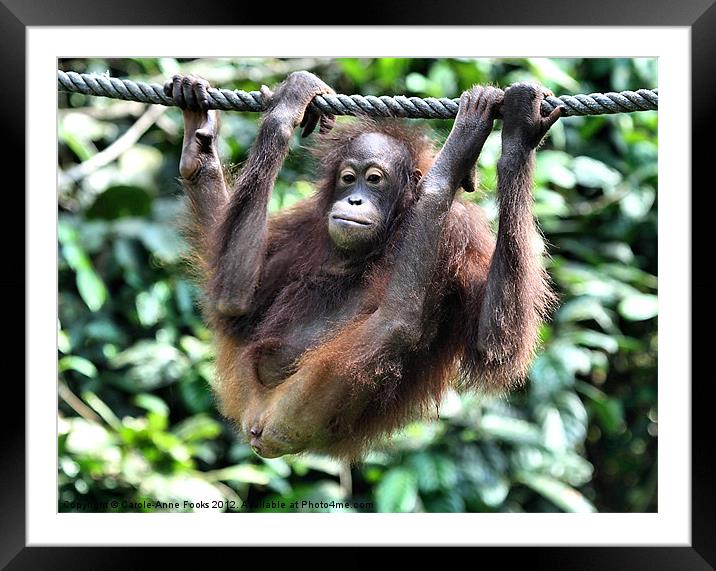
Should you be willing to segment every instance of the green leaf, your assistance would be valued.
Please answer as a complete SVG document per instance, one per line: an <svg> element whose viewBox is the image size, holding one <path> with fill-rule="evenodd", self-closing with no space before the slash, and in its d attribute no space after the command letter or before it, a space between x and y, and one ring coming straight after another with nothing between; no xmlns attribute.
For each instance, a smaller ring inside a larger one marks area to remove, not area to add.
<svg viewBox="0 0 716 571"><path fill-rule="evenodd" d="M100 121L81 111L66 111L60 122L59 134L61 139L70 134L82 137L85 142L97 140L109 135L110 136L117 132L117 127L109 122L105 123ZM86 158L81 159L86 161Z"/></svg>
<svg viewBox="0 0 716 571"><path fill-rule="evenodd" d="M566 343L560 341L551 344L547 351L556 356L564 365L566 369L570 371L570 374L580 373L585 374L589 372L591 367L591 354L588 350Z"/></svg>
<svg viewBox="0 0 716 571"><path fill-rule="evenodd" d="M72 343L70 337L67 332L59 328L59 324L58 322L57 340L58 346L58 350L63 353L68 354L72 349Z"/></svg>
<svg viewBox="0 0 716 571"><path fill-rule="evenodd" d="M463 513L466 511L465 507L465 503L459 492L455 490L442 490L440 494L425 499L424 502L426 511L430 513Z"/></svg>
<svg viewBox="0 0 716 571"><path fill-rule="evenodd" d="M589 384L581 382L577 385L578 390L590 399L590 407L593 411L604 431L608 434L615 434L624 428L625 424L624 410L622 404L618 399L609 397L604 392Z"/></svg>
<svg viewBox="0 0 716 571"><path fill-rule="evenodd" d="M542 435L540 429L536 426L526 421L492 414L484 414L480 421L479 428L488 435L493 437L518 443L539 444L542 442Z"/></svg>
<svg viewBox="0 0 716 571"><path fill-rule="evenodd" d="M423 492L432 492L438 490L441 486L441 482L438 471L438 458L426 452L419 452L408 459L408 465L416 476L419 489Z"/></svg>
<svg viewBox="0 0 716 571"><path fill-rule="evenodd" d="M593 188L600 188L607 192L612 189L621 182L622 178L620 173L602 162L587 156L579 156L574 159L573 166L577 182L583 186Z"/></svg>
<svg viewBox="0 0 716 571"><path fill-rule="evenodd" d="M135 405L167 418L169 415L169 407L162 399L153 394L143 393L135 396L133 400Z"/></svg>
<svg viewBox="0 0 716 571"><path fill-rule="evenodd" d="M561 322L577 322L591 319L595 321L606 331L611 332L616 330L613 319L605 309L601 302L595 297L585 295L571 299L563 304L558 311L556 315L556 319Z"/></svg>
<svg viewBox="0 0 716 571"><path fill-rule="evenodd" d="M585 441L588 420L588 416L583 404L574 392L565 390L552 396L553 403L538 403L535 408L535 415L541 423L544 431L544 446L554 452L559 456L563 456L567 451L579 446Z"/></svg>
<svg viewBox="0 0 716 571"><path fill-rule="evenodd" d="M497 456L487 448L484 454L481 447L472 446L462 451L461 464L465 476L483 504L490 507L496 507L503 503L509 492L509 482L505 473L505 465L501 456Z"/></svg>
<svg viewBox="0 0 716 571"><path fill-rule="evenodd" d="M154 173L159 170L163 162L163 157L160 150L152 146L135 143L133 146L119 156L117 164L123 179L136 185L149 187L152 183Z"/></svg>
<svg viewBox="0 0 716 571"><path fill-rule="evenodd" d="M97 152L95 147L83 137L71 132L60 130L59 136L60 141L64 142L79 159L82 162L86 161L92 157Z"/></svg>
<svg viewBox="0 0 716 571"><path fill-rule="evenodd" d="M321 472L335 476L338 476L341 472L344 466L337 460L326 456L315 454L309 454L301 455L301 457L296 461L299 463L305 468Z"/></svg>
<svg viewBox="0 0 716 571"><path fill-rule="evenodd" d="M191 412L196 413L208 411L212 409L213 403L213 397L210 387L204 379L193 373L191 373L181 380L179 384L179 391L183 403Z"/></svg>
<svg viewBox="0 0 716 571"><path fill-rule="evenodd" d="M410 60L406 58L380 58L374 61L378 70L377 78L382 84L389 87L393 87L395 83L401 80L410 64Z"/></svg>
<svg viewBox="0 0 716 571"><path fill-rule="evenodd" d="M530 371L530 378L533 382L532 388L538 395L543 396L554 392L562 387L570 385L574 380L573 373L561 358L553 352L549 351L545 351L536 358L533 362Z"/></svg>
<svg viewBox="0 0 716 571"><path fill-rule="evenodd" d="M109 361L111 367L117 369L127 367L120 376L113 378L113 382L132 392L143 392L178 381L187 371L189 367L188 358L174 346L167 343L153 341L144 339L113 357Z"/></svg>
<svg viewBox="0 0 716 571"><path fill-rule="evenodd" d="M63 255L68 264L76 273L76 284L81 297L89 309L94 312L100 309L106 300L107 296L107 290L104 283L96 273L88 256L80 245L77 230L68 224L61 222L58 227L58 235L62 248Z"/></svg>
<svg viewBox="0 0 716 571"><path fill-rule="evenodd" d="M653 289L658 288L658 278L655 276L635 267L628 266L621 264L602 264L600 269L606 272L612 277L621 281L631 283Z"/></svg>
<svg viewBox="0 0 716 571"><path fill-rule="evenodd" d="M609 353L616 353L619 348L619 343L614 337L589 329L581 329L564 336L572 342L572 343L601 349Z"/></svg>
<svg viewBox="0 0 716 571"><path fill-rule="evenodd" d="M58 135L60 141L68 146L81 162L87 161L98 152L93 142L104 137L113 137L117 131L116 126L110 122L105 123L97 120L85 113L72 111L67 111L62 117L59 124Z"/></svg>
<svg viewBox="0 0 716 571"><path fill-rule="evenodd" d="M120 430L122 425L119 419L109 406L101 399L97 395L90 391L86 391L82 393L82 397L89 406L109 425L116 431Z"/></svg>
<svg viewBox="0 0 716 571"><path fill-rule="evenodd" d="M557 60L550 58L528 58L527 62L530 68L541 83L555 85L562 87L567 91L575 92L579 92L580 86L579 82L562 69L559 65Z"/></svg>
<svg viewBox="0 0 716 571"><path fill-rule="evenodd" d="M407 90L414 93L419 94L425 93L428 89L429 84L428 79L424 76L418 73L412 73L406 75L405 82Z"/></svg>
<svg viewBox="0 0 716 571"><path fill-rule="evenodd" d="M64 357L59 360L58 365L59 372L63 372L69 370L73 370L93 379L97 374L97 370L94 364L88 360L82 357L74 355L70 355Z"/></svg>
<svg viewBox="0 0 716 571"><path fill-rule="evenodd" d="M141 492L156 500L165 501L178 501L181 509L184 505L185 500L192 503L194 507L187 507L192 511L217 511L211 507L214 503L224 499L223 495L218 489L203 478L182 474L168 476L155 472L142 479L140 486Z"/></svg>
<svg viewBox="0 0 716 571"><path fill-rule="evenodd" d="M573 188L576 183L576 177L571 165L572 161L572 157L563 151L544 150L537 153L535 176L536 182L550 182L560 187L568 189Z"/></svg>
<svg viewBox="0 0 716 571"><path fill-rule="evenodd" d="M634 321L640 321L650 319L658 315L658 300L657 296L648 294L638 294L626 297L619 303L619 313L626 319Z"/></svg>
<svg viewBox="0 0 716 571"><path fill-rule="evenodd" d="M121 218L114 223L114 229L121 237L134 238L141 240L146 249L165 262L172 263L179 261L182 253L182 242L175 228L168 225L150 222L135 218Z"/></svg>
<svg viewBox="0 0 716 571"><path fill-rule="evenodd" d="M547 216L566 216L569 212L569 208L565 199L561 194L544 188L539 188L536 192L535 196L534 213L539 219Z"/></svg>
<svg viewBox="0 0 716 571"><path fill-rule="evenodd" d="M76 275L76 282L80 295L90 310L94 312L99 310L106 301L108 293L105 284L94 271L91 267L87 266L79 269Z"/></svg>
<svg viewBox="0 0 716 571"><path fill-rule="evenodd" d="M440 455L434 457L437 470L438 478L441 488L446 489L452 488L458 482L458 471L454 461L446 456Z"/></svg>
<svg viewBox="0 0 716 571"><path fill-rule="evenodd" d="M113 220L118 218L132 216L143 217L148 215L151 211L152 198L147 191L140 187L125 185L111 186L100 194L86 212L87 219L94 219Z"/></svg>
<svg viewBox="0 0 716 571"><path fill-rule="evenodd" d="M267 485L270 481L270 477L264 468L249 464L241 464L207 472L204 473L204 477L210 482L217 481L232 481L245 484L253 484L263 486Z"/></svg>
<svg viewBox="0 0 716 571"><path fill-rule="evenodd" d="M409 512L413 511L416 506L418 497L418 490L417 481L414 475L408 470L404 468L393 468L386 473L376 488L375 495L377 511L384 513Z"/></svg>
<svg viewBox="0 0 716 571"><path fill-rule="evenodd" d="M181 347L193 361L198 361L212 357L213 351L210 344L200 340L193 336L186 335L181 337L180 342Z"/></svg>
<svg viewBox="0 0 716 571"><path fill-rule="evenodd" d="M365 60L357 58L343 58L339 60L342 70L354 83L359 84L364 82L368 74L368 70L366 66Z"/></svg>
<svg viewBox="0 0 716 571"><path fill-rule="evenodd" d="M162 225L150 225L144 224L142 228L140 235L141 240L147 249L165 262L170 263L177 263L181 257L182 251L182 243L175 229Z"/></svg>
<svg viewBox="0 0 716 571"><path fill-rule="evenodd" d="M63 431L67 433L67 438L65 442L66 451L78 455L103 456L107 457L114 452L114 438L111 433L103 426L94 422L87 421L76 416L75 418L63 419Z"/></svg>
<svg viewBox="0 0 716 571"><path fill-rule="evenodd" d="M656 193L653 188L645 187L639 188L632 188L629 193L625 195L619 203L621 211L630 218L637 220L644 218L650 211L656 199Z"/></svg>
<svg viewBox="0 0 716 571"><path fill-rule="evenodd" d="M111 343L123 345L126 343L128 337L125 331L116 323L108 317L98 316L98 318L85 325L84 332L88 339L96 340L105 343Z"/></svg>
<svg viewBox="0 0 716 571"><path fill-rule="evenodd" d="M567 446L567 440L563 423L559 411L553 407L548 407L543 414L543 420L542 425L544 436L544 442L546 447L553 450L564 450Z"/></svg>
<svg viewBox="0 0 716 571"><path fill-rule="evenodd" d="M140 292L137 296L136 303L137 315L141 324L145 327L149 327L156 324L166 316L166 305L171 295L171 291L165 282L157 282L147 291Z"/></svg>
<svg viewBox="0 0 716 571"><path fill-rule="evenodd" d="M591 513L596 512L596 509L581 493L560 481L547 476L540 475L528 472L522 472L517 475L517 480L534 490L548 499L564 511L574 513Z"/></svg>
<svg viewBox="0 0 716 571"><path fill-rule="evenodd" d="M429 82L428 87L428 95L436 98L447 97L452 97L457 95L457 79L453 70L447 63L438 62L432 65L428 73Z"/></svg>

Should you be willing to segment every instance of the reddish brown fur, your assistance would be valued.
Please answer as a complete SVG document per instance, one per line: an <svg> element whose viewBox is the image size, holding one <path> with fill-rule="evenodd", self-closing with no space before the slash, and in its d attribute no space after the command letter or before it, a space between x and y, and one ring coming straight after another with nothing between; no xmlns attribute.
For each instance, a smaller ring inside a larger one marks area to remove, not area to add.
<svg viewBox="0 0 716 571"><path fill-rule="evenodd" d="M363 260L360 268L348 275L327 275L320 270L330 248L325 219L338 166L351 139L365 132L382 132L406 144L412 161L407 172L416 167L427 173L435 155L433 144L423 131L396 122L364 120L339 126L329 134L322 136L314 151L320 170L316 194L270 220L267 257L257 294L257 310L247 316L231 318L208 311L208 316L217 331L218 354L217 358L218 378L216 389L224 415L241 420L250 391L263 389L246 385L257 382L252 367L259 353L279 343L286 324L297 322L322 304L340 303L347 288L357 279L363 284L360 317L327 334L319 345L304 354L295 368L307 367L317 375L315 391L321 391L321 379L336 377L350 379L354 390L368 405L360 407L359 417L343 422L340 407L335 413L335 439L322 450L337 456L353 458L362 453L375 438L433 410L450 385L499 392L520 381L535 347L537 326L548 305L549 297L543 271L538 282L525 285L533 291L526 299L535 306L526 336L519 338L512 358L491 361L478 351L478 321L495 240L480 208L457 198L452 205L438 258L441 262L431 283L436 304L425 317L425 329L434 328L436 335L410 353L373 346L370 339L358 337L362 323L377 309L391 274L393 255L401 237L401 228L416 198L417 181L407 178L398 214L387 234L385 247ZM206 277L210 265L200 256L198 273ZM203 228L196 243L207 242L206 232Z"/></svg>

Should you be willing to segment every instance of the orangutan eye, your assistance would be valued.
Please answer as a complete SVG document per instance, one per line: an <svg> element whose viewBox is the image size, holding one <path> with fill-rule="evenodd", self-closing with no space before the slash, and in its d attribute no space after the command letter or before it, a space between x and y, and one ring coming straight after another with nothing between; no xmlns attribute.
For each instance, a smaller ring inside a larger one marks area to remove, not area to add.
<svg viewBox="0 0 716 571"><path fill-rule="evenodd" d="M354 183L356 179L356 175L353 171L347 170L348 171L344 171L341 175L341 178L342 182L346 184L350 184Z"/></svg>
<svg viewBox="0 0 716 571"><path fill-rule="evenodd" d="M367 181L372 184L377 184L381 181L383 177L383 173L379 169L375 168L372 168L367 171L366 176Z"/></svg>

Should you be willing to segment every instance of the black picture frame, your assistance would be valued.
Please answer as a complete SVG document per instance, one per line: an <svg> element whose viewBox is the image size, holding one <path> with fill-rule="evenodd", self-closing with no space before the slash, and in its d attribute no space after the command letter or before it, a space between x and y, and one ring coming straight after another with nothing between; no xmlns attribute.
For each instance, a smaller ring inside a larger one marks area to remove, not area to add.
<svg viewBox="0 0 716 571"><path fill-rule="evenodd" d="M486 5L449 0L437 4L417 0L391 3L361 2L347 18L348 11L323 11L329 18L325 24L415 25L662 26L686 26L691 32L692 80L692 186L699 190L692 195L692 306L697 306L692 327L692 355L706 355L713 335L697 335L697 323L714 323L713 294L716 282L709 274L709 261L714 238L696 234L713 224L713 187L708 166L713 160L713 99L716 87L713 59L716 50L716 7L713 0L651 0L582 2L558 1L533 3L511 0ZM259 25L316 24L322 10L318 4L314 15L304 4L282 5L281 12L272 10L268 19L263 5L225 1L212 2L209 11L205 3L181 4L165 0L151 2L130 0L112 3L95 0L66 0L49 4L34 0L1 0L0 5L0 73L3 78L0 94L3 114L2 165L23 165L26 113L25 92L26 64L26 30L27 26L104 25ZM714 402L710 395L711 376L692 369L692 464L691 545L687 547L576 547L482 548L482 553L466 554L478 566L485 555L495 556L501 568L616 569L668 569L689 570L712 569L716 566L716 496L714 480L716 469L711 410ZM149 566L154 558L165 567L186 561L186 548L26 547L25 391L17 376L7 375L3 388L5 404L1 421L2 457L0 464L0 565L9 569L100 568L129 568ZM306 556L302 550L269 548L262 554L273 567L284 556L290 564L327 562L341 566L358 566L365 557L386 556L348 547L337 553ZM25 187L24 170L5 170L5 175L17 174L16 183L6 184L3 199L7 218L18 218L9 212L25 212L25 196L15 189ZM25 273L24 253L17 252L17 264L6 263L9 270L0 284L4 300L14 300ZM232 558L221 549L202 553L201 565L227 564ZM10 312L20 304L6 303L7 324L21 322ZM245 552L232 564L249 563L252 553ZM423 549L412 548L408 553L424 559ZM688 189L663 189L668 192L688 193ZM18 339L15 325L5 330ZM689 379L668 379L681 384ZM23 294L26 306L33 302Z"/></svg>

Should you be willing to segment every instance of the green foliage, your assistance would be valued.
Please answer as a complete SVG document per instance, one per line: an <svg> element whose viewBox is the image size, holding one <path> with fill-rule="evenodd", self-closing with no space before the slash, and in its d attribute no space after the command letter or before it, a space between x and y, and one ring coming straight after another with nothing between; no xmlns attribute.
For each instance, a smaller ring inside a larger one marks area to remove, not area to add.
<svg viewBox="0 0 716 571"><path fill-rule="evenodd" d="M535 207L551 256L547 265L560 296L560 306L542 332L543 346L533 363L527 388L500 400L448 393L433 421L411 424L351 470L327 458L311 455L263 461L234 439L231 428L216 411L211 394L213 371L211 335L199 317L197 292L181 263L183 245L176 226L182 212L177 174L182 132L181 112L170 108L126 153L71 183L61 178L59 201L59 511L193 511L202 509L269 511L424 511L433 512L656 511L657 225L657 113L561 119L537 156ZM301 61L342 93L455 97L473 83L509 84L521 80L539 81L558 94L656 87L656 62L652 59L593 59L427 60L387 58ZM255 89L259 83L275 84L293 68L292 60L175 60L167 59L61 60L63 69L102 72L157 82L177 71L200 74L221 87ZM102 152L129 128L144 110L143 105L75 94L60 96L59 166L63 173ZM309 161L297 146L285 165L270 204L271 212L285 208L312 192ZM228 163L243 160L257 130L257 114L223 113L221 152ZM497 130L488 140L479 164L483 191L474 195L494 222L496 170L501 141ZM439 139L445 138L451 122L431 121Z"/></svg>

